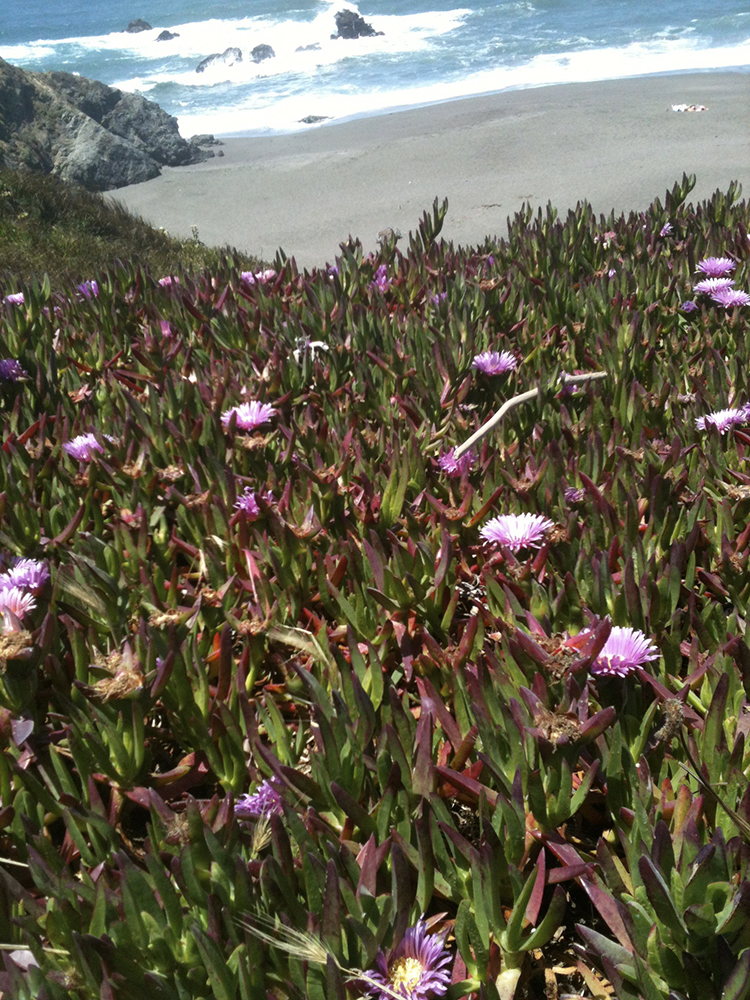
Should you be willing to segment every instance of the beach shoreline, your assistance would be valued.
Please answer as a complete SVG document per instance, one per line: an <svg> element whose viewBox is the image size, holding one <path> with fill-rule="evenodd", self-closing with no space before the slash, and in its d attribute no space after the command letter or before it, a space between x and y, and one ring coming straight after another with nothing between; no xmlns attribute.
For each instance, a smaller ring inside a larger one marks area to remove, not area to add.
<svg viewBox="0 0 750 1000"><path fill-rule="evenodd" d="M450 201L443 237L468 246L505 233L506 223L526 202L535 208L550 202L563 214L585 199L598 214L644 209L688 172L698 179L690 200L699 201L736 179L750 192L750 73L722 71L664 75L513 90L359 118L276 136L226 138L221 156L190 167L166 168L160 178L109 193L112 198L177 237L189 237L194 226L205 243L232 246L271 261L279 248L306 268L332 262L349 235L360 238L366 251L377 248L377 233L388 226L408 234L437 197ZM674 104L706 105L703 112L673 112Z"/></svg>

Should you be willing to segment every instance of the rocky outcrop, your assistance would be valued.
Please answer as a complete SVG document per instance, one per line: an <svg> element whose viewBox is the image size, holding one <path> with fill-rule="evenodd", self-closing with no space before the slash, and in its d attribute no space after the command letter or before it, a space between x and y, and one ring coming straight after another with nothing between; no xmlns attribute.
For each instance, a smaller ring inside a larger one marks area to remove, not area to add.
<svg viewBox="0 0 750 1000"><path fill-rule="evenodd" d="M152 26L144 20L140 19L135 19L129 23L125 31L129 33L136 33L148 30L152 30Z"/></svg>
<svg viewBox="0 0 750 1000"><path fill-rule="evenodd" d="M39 73L25 71L0 60L0 166L53 174L92 190L109 190L157 177L162 165L177 166L201 161L207 154L180 137L176 120L150 101L91 80L63 72Z"/></svg>
<svg viewBox="0 0 750 1000"><path fill-rule="evenodd" d="M259 44L254 47L251 52L250 55L253 62L258 63L267 59L275 57L275 51L269 44Z"/></svg>
<svg viewBox="0 0 750 1000"><path fill-rule="evenodd" d="M242 62L242 51L237 47L229 47L222 53L213 54L203 59L196 68L196 72L201 73L208 69L221 65L230 66Z"/></svg>
<svg viewBox="0 0 750 1000"><path fill-rule="evenodd" d="M172 40L179 37L179 33L173 32L165 29L157 36L156 41L167 41Z"/></svg>
<svg viewBox="0 0 750 1000"><path fill-rule="evenodd" d="M385 33L376 31L362 16L355 11L347 10L343 10L335 13L335 20L337 29L337 33L331 35L331 38L336 38L355 39L359 37L367 37L383 35Z"/></svg>

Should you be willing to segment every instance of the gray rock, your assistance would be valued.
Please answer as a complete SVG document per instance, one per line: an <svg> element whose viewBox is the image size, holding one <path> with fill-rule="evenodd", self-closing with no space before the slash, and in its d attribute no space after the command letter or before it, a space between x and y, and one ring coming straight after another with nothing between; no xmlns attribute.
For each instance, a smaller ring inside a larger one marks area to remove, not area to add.
<svg viewBox="0 0 750 1000"><path fill-rule="evenodd" d="M129 23L125 31L129 33L136 33L148 30L152 30L152 26L147 22L141 19L135 19Z"/></svg>
<svg viewBox="0 0 750 1000"><path fill-rule="evenodd" d="M196 72L201 73L208 68L219 65L231 66L242 61L242 51L237 47L229 47L222 53L213 54L203 59L196 68Z"/></svg>
<svg viewBox="0 0 750 1000"><path fill-rule="evenodd" d="M297 52L314 51L320 51L321 47L320 43L314 43L303 46L298 46L295 51Z"/></svg>
<svg viewBox="0 0 750 1000"><path fill-rule="evenodd" d="M161 165L177 166L201 161L208 154L180 137L176 120L153 103L137 95L127 94L96 81L66 73L34 73L12 66L0 58L0 166L53 174L95 190L107 190L150 179L159 174Z"/></svg>
<svg viewBox="0 0 750 1000"><path fill-rule="evenodd" d="M267 44L259 44L253 48L250 54L253 62L258 63L267 59L275 57L275 52L271 46Z"/></svg>
<svg viewBox="0 0 750 1000"><path fill-rule="evenodd" d="M343 10L335 13L335 20L337 29L337 33L331 35L331 38L336 38L355 39L359 37L367 37L383 35L385 33L376 31L362 16L355 11L347 10Z"/></svg>
<svg viewBox="0 0 750 1000"><path fill-rule="evenodd" d="M325 120L329 120L330 116L309 115L299 120L300 123L311 124L315 124Z"/></svg>
<svg viewBox="0 0 750 1000"><path fill-rule="evenodd" d="M168 41L180 37L178 33L174 33L170 31L165 29L158 35L156 41Z"/></svg>
<svg viewBox="0 0 750 1000"><path fill-rule="evenodd" d="M212 134L198 134L193 136L188 140L190 144L201 147L223 145L222 141L218 139Z"/></svg>

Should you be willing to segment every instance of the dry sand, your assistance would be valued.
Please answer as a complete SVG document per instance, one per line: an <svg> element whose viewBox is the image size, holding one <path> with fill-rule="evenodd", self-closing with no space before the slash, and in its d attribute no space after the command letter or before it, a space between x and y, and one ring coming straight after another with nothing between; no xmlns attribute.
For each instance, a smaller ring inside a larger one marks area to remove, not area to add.
<svg viewBox="0 0 750 1000"><path fill-rule="evenodd" d="M506 222L526 201L536 207L550 201L563 213L585 198L597 212L642 210L687 172L698 176L691 200L699 200L739 179L750 196L750 74L719 72L567 85L501 93L310 128L304 132L274 137L225 139L224 156L191 167L166 169L160 178L115 192L112 197L177 237L189 236L194 225L206 244L231 245L270 261L279 247L304 268L331 262L349 233L360 237L366 250L375 249L378 231L391 226L407 235L436 197L450 199L443 237L468 246L506 232ZM704 113L672 112L672 104L707 105Z"/></svg>

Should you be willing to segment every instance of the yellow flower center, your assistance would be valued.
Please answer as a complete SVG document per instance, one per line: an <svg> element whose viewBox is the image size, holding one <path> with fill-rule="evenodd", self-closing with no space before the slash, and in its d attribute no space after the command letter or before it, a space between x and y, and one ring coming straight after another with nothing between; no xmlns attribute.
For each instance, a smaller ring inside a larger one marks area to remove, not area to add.
<svg viewBox="0 0 750 1000"><path fill-rule="evenodd" d="M424 970L421 962L414 958L409 957L397 960L392 967L389 981L391 986L395 989L404 986L409 994L418 986Z"/></svg>

